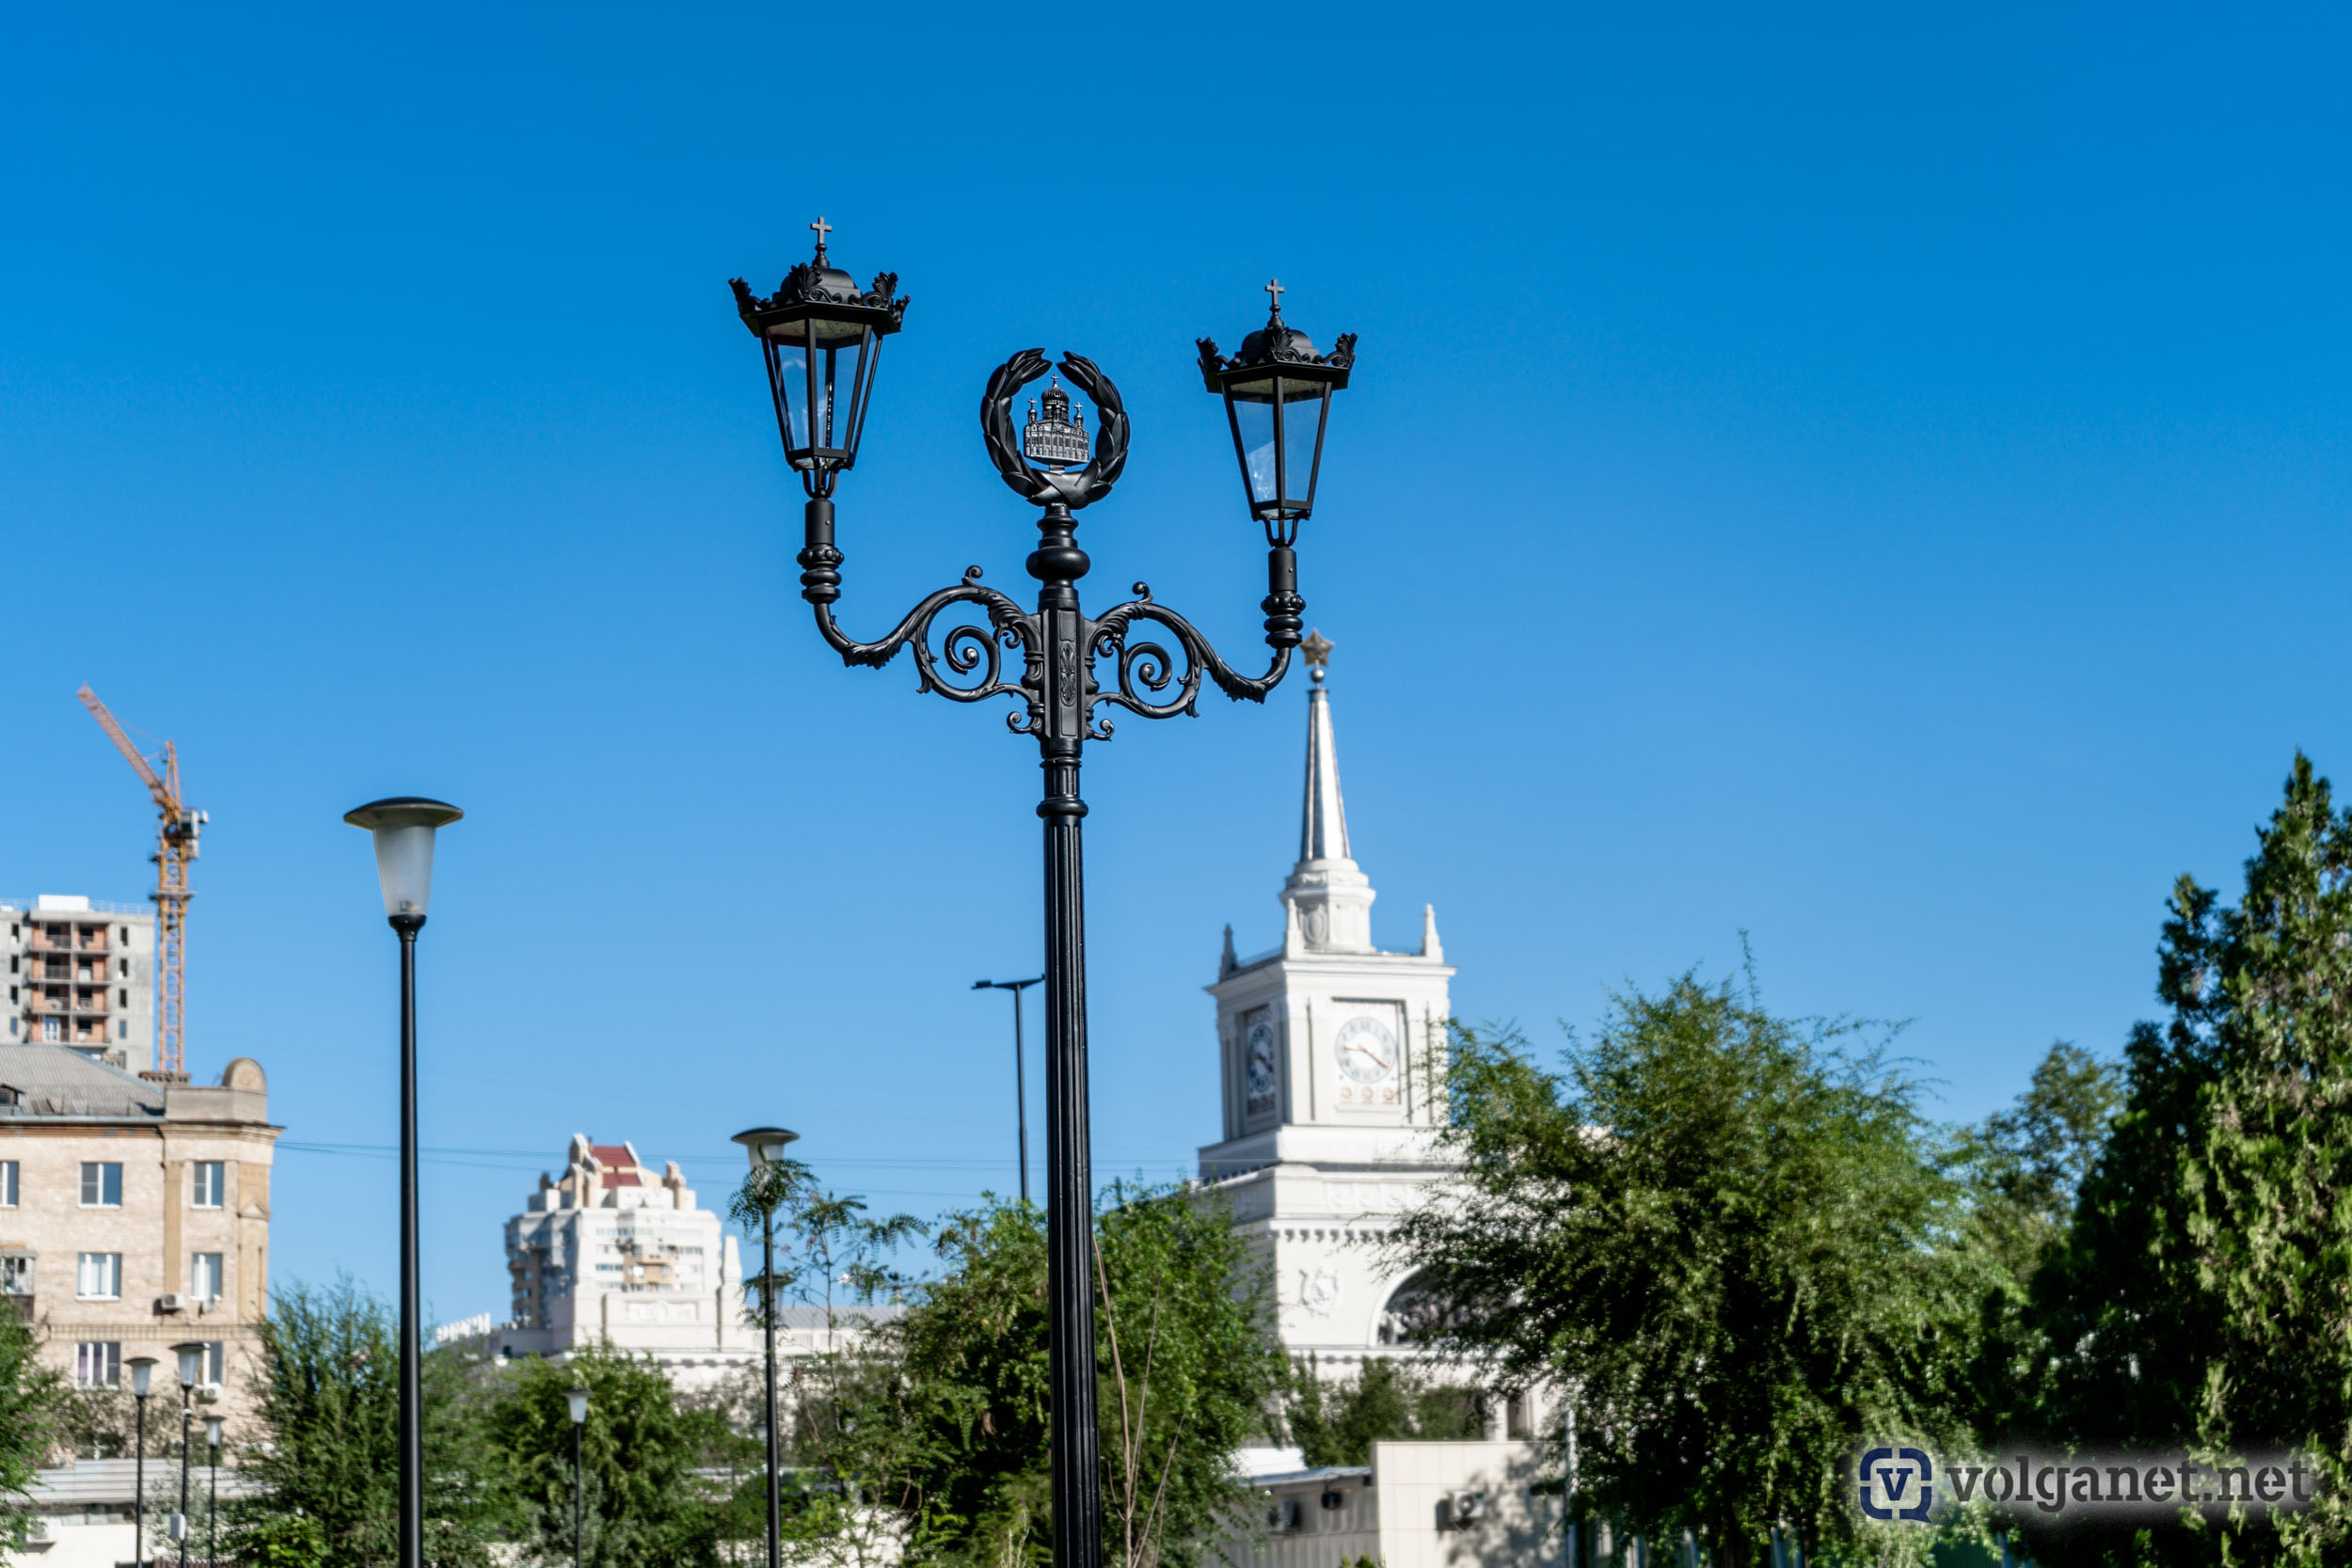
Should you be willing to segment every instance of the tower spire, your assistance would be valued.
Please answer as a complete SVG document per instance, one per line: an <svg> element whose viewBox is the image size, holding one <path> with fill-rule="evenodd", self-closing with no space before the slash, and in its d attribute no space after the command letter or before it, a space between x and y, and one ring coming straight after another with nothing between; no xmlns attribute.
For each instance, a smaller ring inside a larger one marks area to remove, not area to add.
<svg viewBox="0 0 2352 1568"><path fill-rule="evenodd" d="M1319 950L1371 951L1369 910L1377 895L1351 857L1326 677L1332 643L1311 631L1300 646L1310 670L1309 729L1299 858L1282 889L1281 901L1294 913L1307 947Z"/></svg>

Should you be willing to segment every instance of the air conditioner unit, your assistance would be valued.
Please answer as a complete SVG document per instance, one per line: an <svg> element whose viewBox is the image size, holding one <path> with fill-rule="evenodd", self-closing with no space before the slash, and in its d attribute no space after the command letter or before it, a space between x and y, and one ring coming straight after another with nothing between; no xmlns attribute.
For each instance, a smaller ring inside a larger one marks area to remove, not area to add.
<svg viewBox="0 0 2352 1568"><path fill-rule="evenodd" d="M1292 1497L1276 1500L1268 1509L1267 1519L1269 1528L1279 1532L1296 1531L1301 1528L1302 1511L1299 1499Z"/></svg>
<svg viewBox="0 0 2352 1568"><path fill-rule="evenodd" d="M1467 1528L1484 1521L1487 1513L1487 1497L1484 1491L1466 1491L1449 1495L1446 1499L1449 1523L1454 1528Z"/></svg>
<svg viewBox="0 0 2352 1568"><path fill-rule="evenodd" d="M58 1529L54 1521L47 1517L38 1516L31 1520L25 1539L28 1545L53 1545L58 1539Z"/></svg>
<svg viewBox="0 0 2352 1568"><path fill-rule="evenodd" d="M183 1294L177 1292L163 1294L157 1301L157 1311L170 1313L184 1310L187 1305L187 1299Z"/></svg>
<svg viewBox="0 0 2352 1568"><path fill-rule="evenodd" d="M223 1386L219 1382L204 1382L197 1386L193 1392L195 1402L200 1403L216 1403L222 1396Z"/></svg>

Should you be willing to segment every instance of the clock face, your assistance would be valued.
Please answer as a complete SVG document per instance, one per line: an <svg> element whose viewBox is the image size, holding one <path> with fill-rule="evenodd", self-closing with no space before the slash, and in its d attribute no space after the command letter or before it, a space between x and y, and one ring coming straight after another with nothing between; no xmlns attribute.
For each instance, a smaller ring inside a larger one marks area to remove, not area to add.
<svg viewBox="0 0 2352 1568"><path fill-rule="evenodd" d="M1273 1108L1279 1088L1275 1033L1270 1020L1261 1016L1251 1020L1246 1027L1244 1042L1247 1101L1252 1114Z"/></svg>
<svg viewBox="0 0 2352 1568"><path fill-rule="evenodd" d="M1341 1025L1334 1043L1338 1066L1344 1077L1359 1085L1381 1085L1394 1080L1400 1056L1394 1034L1387 1022L1373 1015L1358 1015Z"/></svg>

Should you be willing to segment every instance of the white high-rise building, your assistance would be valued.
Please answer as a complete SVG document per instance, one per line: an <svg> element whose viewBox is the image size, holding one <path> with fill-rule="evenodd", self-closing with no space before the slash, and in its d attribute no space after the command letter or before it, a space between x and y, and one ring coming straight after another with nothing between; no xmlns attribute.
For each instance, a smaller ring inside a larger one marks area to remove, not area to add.
<svg viewBox="0 0 2352 1568"><path fill-rule="evenodd" d="M513 1291L511 1322L492 1335L501 1354L556 1355L596 1342L654 1357L678 1381L691 1384L747 1362L760 1351L759 1337L743 1313L742 1273L737 1243L721 1212L702 1208L674 1161L658 1173L644 1164L630 1142L602 1146L576 1133L560 1180L543 1174L524 1211L506 1223L506 1249Z"/></svg>
<svg viewBox="0 0 2352 1568"><path fill-rule="evenodd" d="M100 902L79 895L42 895L33 898L0 898L0 955L6 958L7 1004L0 1045L50 1044L70 1047L115 1068L136 1072L155 1069L156 996L155 914L151 907Z"/></svg>
<svg viewBox="0 0 2352 1568"><path fill-rule="evenodd" d="M1409 1354L1421 1310L1412 1285L1383 1267L1372 1244L1455 1166L1433 1135L1444 1116L1442 1086L1450 978L1432 910L1424 906L1419 951L1385 952L1373 945L1369 913L1376 893L1350 852L1325 667L1330 646L1316 636L1306 644L1311 682L1300 852L1279 895L1285 914L1281 945L1249 958L1236 958L1229 926L1215 996L1222 1066L1224 1139L1199 1151L1200 1176L1232 1202L1237 1222L1274 1268L1280 1338L1290 1352L1331 1368L1383 1354Z"/></svg>

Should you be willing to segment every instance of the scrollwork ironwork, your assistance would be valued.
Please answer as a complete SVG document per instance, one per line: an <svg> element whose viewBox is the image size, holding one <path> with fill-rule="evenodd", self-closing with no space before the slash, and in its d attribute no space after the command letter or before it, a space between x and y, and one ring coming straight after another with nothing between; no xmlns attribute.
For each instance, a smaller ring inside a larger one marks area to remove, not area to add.
<svg viewBox="0 0 2352 1568"><path fill-rule="evenodd" d="M975 703L998 695L1030 696L1027 679L1003 680L1000 647L1025 649L1035 644L1035 620L1009 596L980 584L980 567L969 567L961 583L929 594L886 636L870 643L854 641L841 632L827 603L815 606L819 631L847 665L878 668L887 665L902 648L912 648L922 691L934 692L955 702ZM932 629L942 612L961 604L976 604L987 610L986 627L965 622L947 626L935 652L931 645ZM961 682L941 673L943 664L955 677L979 676Z"/></svg>
<svg viewBox="0 0 2352 1568"><path fill-rule="evenodd" d="M1147 583L1136 583L1136 599L1117 607L1089 625L1088 655L1089 662L1104 655L1116 656L1117 688L1100 688L1089 696L1089 718L1094 707L1107 704L1152 720L1197 714L1196 703L1204 675L1231 699L1262 702L1285 675L1291 649L1278 648L1267 673L1263 677L1247 677L1223 660L1204 635L1184 617L1152 600ZM1185 657L1181 668L1162 641L1136 640L1135 629L1147 622L1169 631ZM1095 721L1094 737L1109 739L1112 727L1108 720ZM1158 699L1171 685L1176 688L1174 696Z"/></svg>

